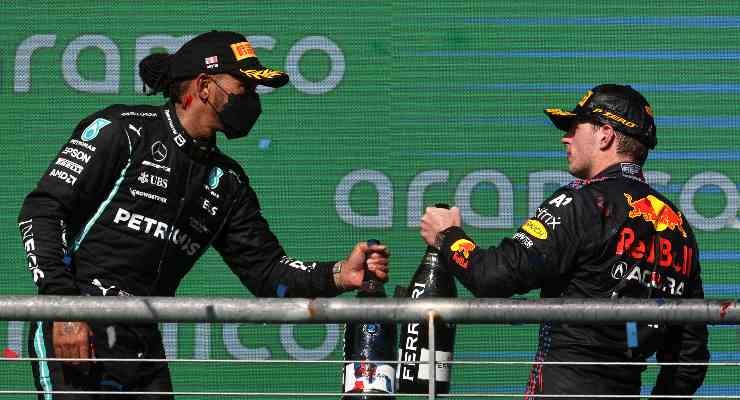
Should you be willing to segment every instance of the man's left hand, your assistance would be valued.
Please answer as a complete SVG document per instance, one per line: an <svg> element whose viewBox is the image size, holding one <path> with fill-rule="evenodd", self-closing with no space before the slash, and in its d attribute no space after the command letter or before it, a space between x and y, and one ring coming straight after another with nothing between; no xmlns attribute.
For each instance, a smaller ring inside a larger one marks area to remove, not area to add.
<svg viewBox="0 0 740 400"><path fill-rule="evenodd" d="M390 255L386 246L377 244L369 245L365 242L361 242L356 244L347 259L342 262L341 271L335 278L335 282L339 288L347 290L355 289L361 286L365 273L371 273L384 283L388 280L388 259Z"/></svg>

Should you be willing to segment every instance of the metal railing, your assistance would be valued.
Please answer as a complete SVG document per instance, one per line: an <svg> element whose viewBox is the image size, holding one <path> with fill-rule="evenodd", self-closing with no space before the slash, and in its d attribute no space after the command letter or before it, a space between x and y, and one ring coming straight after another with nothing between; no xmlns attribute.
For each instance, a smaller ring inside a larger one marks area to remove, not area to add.
<svg viewBox="0 0 740 400"><path fill-rule="evenodd" d="M429 327L429 360L415 363L436 366L434 321L438 319L448 322L474 324L491 323L534 323L545 322L614 323L623 322L737 324L740 318L736 300L617 299L613 300L583 299L550 299L528 300L506 299L423 299L328 298L308 299L271 299L164 297L87 297L65 296L0 296L0 320L15 321L57 320L72 321L78 320L138 323L177 322L325 323L354 321L407 322L427 320ZM439 395L435 393L435 367L430 370L428 398L447 397L467 397L463 394ZM278 393L209 393L226 397L238 395L282 395ZM177 395L189 396L206 395L207 393L176 392ZM303 393L304 396L328 396L332 393ZM35 391L8 391L2 393L38 393ZM725 396L700 396L704 398L728 398Z"/></svg>
<svg viewBox="0 0 740 400"><path fill-rule="evenodd" d="M558 322L627 322L736 324L740 316L736 300L659 299L645 300L624 298L612 300L586 299L550 299L528 300L506 299L450 299L338 298L296 299L262 298L258 299L174 297L92 297L62 296L0 296L0 320L67 320L111 321L136 323L167 322L223 322L318 323L360 321L404 322L426 320L433 311L436 317L448 322L471 323L535 323L547 321Z"/></svg>

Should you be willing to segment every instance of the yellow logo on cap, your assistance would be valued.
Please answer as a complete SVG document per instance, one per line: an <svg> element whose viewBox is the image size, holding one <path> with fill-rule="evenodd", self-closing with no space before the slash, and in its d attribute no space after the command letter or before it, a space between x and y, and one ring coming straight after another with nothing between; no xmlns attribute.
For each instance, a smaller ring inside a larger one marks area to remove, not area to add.
<svg viewBox="0 0 740 400"><path fill-rule="evenodd" d="M581 99L578 103L578 107L579 106L583 107L593 94L594 93L590 90L587 91L587 92Z"/></svg>
<svg viewBox="0 0 740 400"><path fill-rule="evenodd" d="M242 42L231 44L230 46L234 54L237 61L241 60L245 58L256 57L256 54L250 43L245 41L246 42Z"/></svg>
<svg viewBox="0 0 740 400"><path fill-rule="evenodd" d="M552 108L547 108L549 109L545 109L546 113L551 114L557 116L575 116L576 114L560 109Z"/></svg>
<svg viewBox="0 0 740 400"><path fill-rule="evenodd" d="M259 81L262 80L266 80L271 79L277 76L283 75L283 72L267 69L268 68L260 70L248 70L240 69L241 72L251 79Z"/></svg>
<svg viewBox="0 0 740 400"><path fill-rule="evenodd" d="M630 120L624 117L598 107L597 107L592 110L593 113L597 113L613 121L621 124L629 128L634 128L639 125L635 122Z"/></svg>

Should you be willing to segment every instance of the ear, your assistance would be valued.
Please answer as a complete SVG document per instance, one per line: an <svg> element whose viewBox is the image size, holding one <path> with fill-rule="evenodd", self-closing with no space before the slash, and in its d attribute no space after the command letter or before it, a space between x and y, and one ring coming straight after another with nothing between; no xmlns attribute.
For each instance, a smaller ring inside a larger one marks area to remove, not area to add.
<svg viewBox="0 0 740 400"><path fill-rule="evenodd" d="M193 81L194 89L195 89L197 96L202 102L206 102L209 97L209 80L208 75L201 73Z"/></svg>
<svg viewBox="0 0 740 400"><path fill-rule="evenodd" d="M601 126L601 128L597 131L599 132L597 137L599 149L605 150L616 144L616 132L611 125L606 124Z"/></svg>

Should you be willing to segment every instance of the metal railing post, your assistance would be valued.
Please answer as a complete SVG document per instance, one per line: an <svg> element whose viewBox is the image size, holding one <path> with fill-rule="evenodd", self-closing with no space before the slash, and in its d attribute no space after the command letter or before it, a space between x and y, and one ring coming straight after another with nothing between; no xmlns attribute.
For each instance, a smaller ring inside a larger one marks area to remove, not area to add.
<svg viewBox="0 0 740 400"><path fill-rule="evenodd" d="M429 399L432 400L436 399L436 365L435 326L435 316L436 312L433 310L428 311L428 333L429 361L428 359L429 367L429 372L428 376L429 380Z"/></svg>

